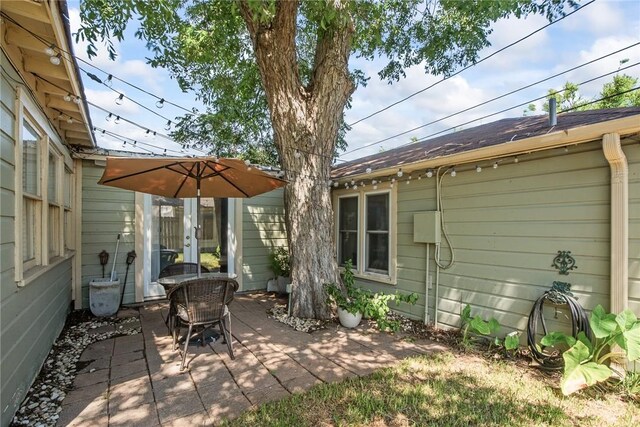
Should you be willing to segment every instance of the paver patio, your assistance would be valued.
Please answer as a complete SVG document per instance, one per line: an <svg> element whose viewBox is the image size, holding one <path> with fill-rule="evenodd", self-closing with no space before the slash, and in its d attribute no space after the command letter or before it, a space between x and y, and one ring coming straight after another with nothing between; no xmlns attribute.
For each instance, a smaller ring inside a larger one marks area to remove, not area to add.
<svg viewBox="0 0 640 427"><path fill-rule="evenodd" d="M219 340L203 347L190 344L187 358L188 368L180 372L180 353L174 350L164 322L168 307L166 302L140 307L141 334L114 338L91 344L79 359L85 364L76 377L73 390L64 399L58 425L79 426L157 426L214 425L226 418L234 418L251 407L306 390L315 384L338 381L355 376L363 376L408 356L443 350L442 346L430 341L420 340L405 341L396 336L361 327L353 331L334 326L310 334L296 331L267 316L266 311L276 303L275 297L262 293L237 295L231 306L235 361L229 358L226 345Z"/></svg>

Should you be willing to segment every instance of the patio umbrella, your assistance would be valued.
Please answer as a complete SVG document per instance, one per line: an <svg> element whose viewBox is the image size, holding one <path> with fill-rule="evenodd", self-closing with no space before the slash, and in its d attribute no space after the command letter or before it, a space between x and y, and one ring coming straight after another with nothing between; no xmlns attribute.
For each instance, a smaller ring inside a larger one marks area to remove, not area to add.
<svg viewBox="0 0 640 427"><path fill-rule="evenodd" d="M201 158L170 158L166 157L150 158L128 158L108 157L105 170L98 184L173 198L197 198L198 213L197 240L197 262L198 276L200 272L200 254L199 241L201 237L200 197L235 198L249 198L286 185L287 182L257 169L247 166L241 159L207 157Z"/></svg>

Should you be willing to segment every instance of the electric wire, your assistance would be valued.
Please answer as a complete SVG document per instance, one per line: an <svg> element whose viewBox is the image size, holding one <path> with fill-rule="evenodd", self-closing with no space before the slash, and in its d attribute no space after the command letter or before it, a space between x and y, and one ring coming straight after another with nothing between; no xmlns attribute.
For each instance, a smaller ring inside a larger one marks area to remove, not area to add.
<svg viewBox="0 0 640 427"><path fill-rule="evenodd" d="M440 211L440 224L444 238L448 245L451 256L450 262L446 265L442 264L440 260L440 244L436 245L434 256L434 260L438 267L444 270L451 268L455 263L455 251L448 234L445 224L445 214L442 199L442 182L447 174L452 168L450 167L439 177L442 166L437 169L436 173L437 197L437 210Z"/></svg>
<svg viewBox="0 0 640 427"><path fill-rule="evenodd" d="M511 106L475 119L470 120L442 130L421 137L416 140L405 143L393 148L394 149L405 147L405 146L425 141L435 136L454 130L463 126L483 120L511 110L517 108L524 106L539 100L546 99L548 95L544 95L539 97ZM640 65L640 61L624 67L589 79L576 84L579 85L583 85L619 72ZM591 104L635 90L638 88L633 88L628 91L617 93L609 97L597 99L588 104ZM339 161L347 163L358 160L349 160L349 161L340 159ZM556 94L566 91L566 89L562 89L554 92Z"/></svg>
<svg viewBox="0 0 640 427"><path fill-rule="evenodd" d="M385 111L410 99L415 96L428 90L443 82L452 78L469 69L504 51L517 44L531 37L537 33L585 8L596 1L592 0L587 3L564 15L556 20L549 23L539 28L525 36L496 51L474 63L468 65L459 70L428 86L405 97L389 105L351 123L347 125L351 127L366 120L375 116L380 113Z"/></svg>
<svg viewBox="0 0 640 427"><path fill-rule="evenodd" d="M413 128L359 147L346 151L339 156L340 157L380 144L387 141L407 134L428 126L445 120L458 115L488 104L495 101L545 82L552 79L586 66L634 47L640 45L640 41L587 62L581 64L532 83L482 102L472 106L424 124L417 126Z"/></svg>

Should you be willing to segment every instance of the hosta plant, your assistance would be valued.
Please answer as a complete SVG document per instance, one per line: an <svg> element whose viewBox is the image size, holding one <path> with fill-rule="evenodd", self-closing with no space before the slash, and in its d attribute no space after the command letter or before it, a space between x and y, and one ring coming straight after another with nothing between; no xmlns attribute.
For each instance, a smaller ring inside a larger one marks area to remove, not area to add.
<svg viewBox="0 0 640 427"><path fill-rule="evenodd" d="M461 313L461 318L462 324L461 328L462 334L462 343L465 348L471 346L471 339L470 334L478 336L487 336L494 335L500 328L499 322L493 317L486 321L479 315L471 316L471 308L468 303L463 309ZM499 347L504 347L505 350L513 352L518 349L520 340L519 337L520 331L513 331L505 336L504 341L498 337L494 337L493 344Z"/></svg>
<svg viewBox="0 0 640 427"><path fill-rule="evenodd" d="M632 311L627 309L617 315L606 312L600 304L592 311L589 322L594 336L590 339L581 331L576 338L559 332L553 332L547 335L540 341L543 346L554 346L562 342L571 347L563 353L564 365L564 371L561 386L563 394L568 395L577 391L607 380L613 373L610 361L624 358L628 361L633 361L640 358L640 321ZM624 372L619 377L624 378Z"/></svg>

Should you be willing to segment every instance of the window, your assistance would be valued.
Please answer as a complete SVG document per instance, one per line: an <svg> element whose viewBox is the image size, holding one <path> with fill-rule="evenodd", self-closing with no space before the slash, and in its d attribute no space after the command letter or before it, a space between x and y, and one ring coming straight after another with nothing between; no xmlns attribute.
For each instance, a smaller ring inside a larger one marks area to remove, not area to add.
<svg viewBox="0 0 640 427"><path fill-rule="evenodd" d="M64 176L64 210L63 233L63 238L64 240L63 247L65 251L74 247L73 243L72 214L71 208L73 201L73 194L74 184L72 171L65 167Z"/></svg>
<svg viewBox="0 0 640 427"><path fill-rule="evenodd" d="M25 119L22 125L22 182L23 204L22 227L23 232L22 241L22 258L25 270L34 266L40 264L40 232L42 199L41 195L40 156L41 137L31 124Z"/></svg>
<svg viewBox="0 0 640 427"><path fill-rule="evenodd" d="M340 266L344 266L347 260L351 260L356 276L388 283L395 283L395 237L392 229L395 216L395 210L393 206L394 193L392 189L384 191L374 191L364 188L354 194L352 190L339 190L335 192L334 205L336 209L336 223L337 261Z"/></svg>
<svg viewBox="0 0 640 427"><path fill-rule="evenodd" d="M61 156L52 149L49 151L48 162L47 196L48 200L47 235L48 237L48 258L51 259L61 255L61 218L62 204L61 200L62 192L59 183Z"/></svg>
<svg viewBox="0 0 640 427"><path fill-rule="evenodd" d="M338 252L338 262L340 266L344 266L347 261L351 260L353 267L357 269L358 261L358 196L351 197L343 197L339 199L339 229Z"/></svg>
<svg viewBox="0 0 640 427"><path fill-rule="evenodd" d="M389 192L383 194L367 195L365 204L366 214L366 223L365 227L366 231L365 246L366 261L365 268L366 271L382 274L388 274L389 270Z"/></svg>

